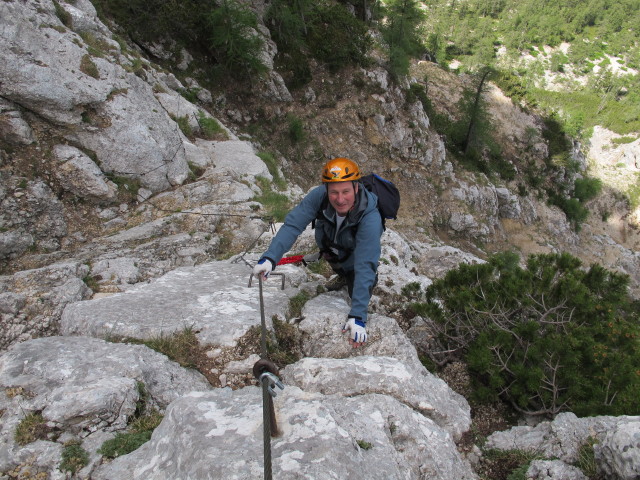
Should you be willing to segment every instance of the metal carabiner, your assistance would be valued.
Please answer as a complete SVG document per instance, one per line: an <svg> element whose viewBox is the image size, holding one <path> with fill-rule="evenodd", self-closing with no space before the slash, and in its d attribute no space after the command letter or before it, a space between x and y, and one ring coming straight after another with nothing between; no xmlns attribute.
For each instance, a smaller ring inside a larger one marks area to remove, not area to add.
<svg viewBox="0 0 640 480"><path fill-rule="evenodd" d="M278 395L274 388L276 386L282 390L284 390L284 385L277 376L270 372L265 372L260 375L259 380L261 384L265 378L269 383L267 386L270 395L275 398Z"/></svg>

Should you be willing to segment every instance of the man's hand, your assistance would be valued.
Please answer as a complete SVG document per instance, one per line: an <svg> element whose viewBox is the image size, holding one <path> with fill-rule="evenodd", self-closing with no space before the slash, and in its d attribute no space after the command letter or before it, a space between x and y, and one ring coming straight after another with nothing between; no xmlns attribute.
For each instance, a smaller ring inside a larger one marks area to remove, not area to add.
<svg viewBox="0 0 640 480"><path fill-rule="evenodd" d="M268 276L273 270L273 264L271 260L265 257L258 261L253 270L254 276L258 277L262 277L263 280L266 280Z"/></svg>
<svg viewBox="0 0 640 480"><path fill-rule="evenodd" d="M349 331L349 343L353 348L357 348L365 343L367 339L366 324L361 320L357 318L351 317L345 324L342 329L342 333Z"/></svg>

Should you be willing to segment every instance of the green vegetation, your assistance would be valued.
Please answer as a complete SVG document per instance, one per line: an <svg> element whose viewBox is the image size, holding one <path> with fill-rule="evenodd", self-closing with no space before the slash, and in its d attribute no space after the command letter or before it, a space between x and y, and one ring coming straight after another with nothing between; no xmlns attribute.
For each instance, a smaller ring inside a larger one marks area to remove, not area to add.
<svg viewBox="0 0 640 480"><path fill-rule="evenodd" d="M357 440L357 443L360 448L364 450L369 450L374 447L373 446L371 443L363 440Z"/></svg>
<svg viewBox="0 0 640 480"><path fill-rule="evenodd" d="M569 409L579 415L637 415L640 411L640 400L636 394L640 385L640 330L638 305L628 295L628 277L605 269L597 264L584 268L578 259L568 254L531 255L527 260L525 268L518 266L518 256L509 252L492 256L487 263L479 265L462 265L431 285L424 294L424 301L413 302L413 313L430 316L437 327L435 339L437 347L427 354L438 366L457 357L467 361L474 383L476 401L506 400L518 411L530 414L552 415Z"/></svg>
<svg viewBox="0 0 640 480"><path fill-rule="evenodd" d="M289 299L289 306L288 310L289 312L289 318L300 317L302 313L302 309L307 302L311 297L311 295L302 289L301 291L294 296Z"/></svg>
<svg viewBox="0 0 640 480"><path fill-rule="evenodd" d="M69 472L73 475L89 463L89 454L81 447L80 443L76 441L73 441L66 444L61 456L62 460L59 466L59 469L64 472Z"/></svg>
<svg viewBox="0 0 640 480"><path fill-rule="evenodd" d="M108 17L112 19L127 31L134 41L145 43L151 41L160 41L170 38L178 44L183 45L193 53L208 58L212 65L211 74L229 74L235 78L249 78L266 70L260 59L260 54L263 42L260 36L256 35L257 20L254 13L240 2L233 0L223 0L214 4L203 0L187 0L179 4L157 0L96 0L95 6L102 18Z"/></svg>
<svg viewBox="0 0 640 480"><path fill-rule="evenodd" d="M280 369L287 365L295 363L302 358L301 343L300 332L296 326L285 321L280 320L277 316L272 317L273 329L273 336L267 338L267 349L269 357Z"/></svg>
<svg viewBox="0 0 640 480"><path fill-rule="evenodd" d="M188 115L187 115L176 118L175 119L175 120L179 127L181 131L186 137L191 138L193 137L193 130L189 122L189 118Z"/></svg>
<svg viewBox="0 0 640 480"><path fill-rule="evenodd" d="M71 14L60 5L60 3L54 0L53 5L54 3L55 13L58 18L64 26L70 29L73 29L73 18Z"/></svg>
<svg viewBox="0 0 640 480"><path fill-rule="evenodd" d="M366 25L351 14L344 5L317 2L309 16L310 20L307 41L312 54L315 58L325 63L330 72L335 72L347 65L366 65L366 55L371 44Z"/></svg>
<svg viewBox="0 0 640 480"><path fill-rule="evenodd" d="M118 194L120 201L128 202L136 200L138 192L141 186L140 180L138 179L106 172L105 176L115 184L118 188Z"/></svg>
<svg viewBox="0 0 640 480"><path fill-rule="evenodd" d="M206 139L215 139L222 135L227 140L227 135L225 131L215 118L207 117L204 112L200 111L198 117L198 122L202 133L202 137Z"/></svg>
<svg viewBox="0 0 640 480"><path fill-rule="evenodd" d="M305 135L303 123L301 119L291 114L287 114L287 118L289 138L293 144L303 141L306 135Z"/></svg>
<svg viewBox="0 0 640 480"><path fill-rule="evenodd" d="M192 162L188 162L189 172L189 181L193 182L195 181L203 175L205 171L205 168L197 165Z"/></svg>
<svg viewBox="0 0 640 480"><path fill-rule="evenodd" d="M100 286L96 277L91 275L85 275L82 280L94 293L96 293L100 291Z"/></svg>
<svg viewBox="0 0 640 480"><path fill-rule="evenodd" d="M385 3L384 22L380 25L381 31L389 47L389 71L396 76L408 74L410 59L418 57L425 52L423 40L424 35L423 28L423 23L426 17L422 3L415 0L390 0Z"/></svg>
<svg viewBox="0 0 640 480"><path fill-rule="evenodd" d="M630 206L633 211L639 207L640 207L640 174L636 174L636 178L635 182L631 184L627 190L626 195L629 201Z"/></svg>
<svg viewBox="0 0 640 480"><path fill-rule="evenodd" d="M597 463L595 459L595 453L593 448L596 443L598 443L596 439L591 436L580 448L578 452L578 458L576 465L588 478L592 479L597 478L598 472L599 471Z"/></svg>
<svg viewBox="0 0 640 480"><path fill-rule="evenodd" d="M568 134L575 135L586 134L595 125L601 125L623 135L640 130L640 95L638 91L639 77L625 72L625 68L638 68L640 64L640 31L639 26L640 4L633 0L589 0L577 3L566 0L545 4L543 9L535 0L505 0L498 2L483 0L475 2L449 2L438 0L427 4L427 44L432 58L444 65L454 59L461 61L465 69L475 71L479 66L490 65L500 71L497 82L508 94L550 114L557 112ZM558 81L564 82L562 91L548 91L541 74L545 69L560 74ZM572 75L583 75L589 73L591 79L586 85L573 80ZM535 57L532 63L524 64L519 57L523 52ZM566 54L558 48L563 41L571 45ZM542 51L545 46L556 48L547 54ZM600 70L595 72L596 64Z"/></svg>
<svg viewBox="0 0 640 480"><path fill-rule="evenodd" d="M144 431L146 432L130 433L117 433L115 437L103 443L99 450L96 452L107 458L113 458L133 452L145 443L150 440L152 432L150 431Z"/></svg>
<svg viewBox="0 0 640 480"><path fill-rule="evenodd" d="M256 155L263 160L273 178L273 182L278 190L285 190L287 186L286 180L280 176L278 168L278 164L277 160L274 155L269 152L260 152Z"/></svg>
<svg viewBox="0 0 640 480"><path fill-rule="evenodd" d="M248 78L253 74L266 71L266 67L262 62L259 55L264 41L257 34L257 20L254 13L246 6L233 0L222 0L217 8L211 8L206 23L209 35L209 44L214 55L227 70Z"/></svg>
<svg viewBox="0 0 640 480"><path fill-rule="evenodd" d="M269 180L263 177L256 177L256 182L262 192L261 196L257 196L253 199L260 203L265 207L268 216L272 217L277 222L282 222L284 219L290 208L290 202L287 196L282 194L277 193L272 190Z"/></svg>
<svg viewBox="0 0 640 480"><path fill-rule="evenodd" d="M153 430L161 423L163 416L155 409L147 410L148 394L144 385L142 382L137 382L137 388L139 397L136 406L136 410L128 426L128 431L124 433L120 432L113 438L104 442L97 452L107 458L113 458L130 453L138 448L145 443L150 440Z"/></svg>
<svg viewBox="0 0 640 480"><path fill-rule="evenodd" d="M495 470L505 475L499 477L508 480L526 480L526 473L532 461L535 460L543 459L540 455L522 450L511 450L505 451L501 450L491 449L483 452L486 464L491 465L491 471Z"/></svg>
<svg viewBox="0 0 640 480"><path fill-rule="evenodd" d="M198 341L193 327L185 327L183 330L174 332L169 335L161 335L144 340L131 339L127 339L127 343L136 343L143 344L152 349L165 355L170 359L187 368L194 368L198 363L198 358L200 350Z"/></svg>
<svg viewBox="0 0 640 480"><path fill-rule="evenodd" d="M296 88L308 83L311 79L309 62L312 57L325 64L330 71L334 72L348 65L364 65L367 61L367 52L372 44L366 24L352 15L342 3L314 2L310 0L300 0L293 2L282 0L273 0L265 16L265 24L269 26L273 38L278 46L278 54L276 58L276 65L281 70L289 88Z"/></svg>
<svg viewBox="0 0 640 480"><path fill-rule="evenodd" d="M100 79L99 71L96 65L89 54L84 54L81 60L80 67L80 71L96 79Z"/></svg>
<svg viewBox="0 0 640 480"><path fill-rule="evenodd" d="M38 440L42 440L47 439L48 435L51 431L41 413L29 413L22 419L16 428L14 438L17 444L23 446Z"/></svg>

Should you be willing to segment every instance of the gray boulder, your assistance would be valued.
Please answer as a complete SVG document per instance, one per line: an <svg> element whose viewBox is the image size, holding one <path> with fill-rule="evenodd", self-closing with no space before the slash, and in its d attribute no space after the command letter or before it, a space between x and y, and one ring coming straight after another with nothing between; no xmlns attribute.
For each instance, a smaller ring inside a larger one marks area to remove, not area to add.
<svg viewBox="0 0 640 480"><path fill-rule="evenodd" d="M12 276L0 277L0 287L5 290L0 301L0 347L5 348L15 343L27 340L34 337L50 335L57 333L58 322L64 308L67 304L85 299L90 296L91 291L83 281L89 270L87 265L77 262L69 262L52 265L38 269L20 271Z"/></svg>
<svg viewBox="0 0 640 480"><path fill-rule="evenodd" d="M26 449L33 449L33 444L23 448L16 444L14 437L15 429L24 416L33 412L40 412L50 428L61 434L81 439L99 431L118 431L124 429L136 410L136 403L142 399L140 384L144 387L146 407L162 410L172 401L190 391L206 391L212 388L201 374L183 368L163 355L141 345L113 344L98 339L77 337L47 337L28 341L15 345L0 357L0 385L4 392L12 391L12 396L4 394L0 397L0 409L4 412L0 435L0 471L8 471L17 466ZM57 449L61 446L51 441L48 449Z"/></svg>
<svg viewBox="0 0 640 480"><path fill-rule="evenodd" d="M283 480L305 478L324 480L340 478L413 479L427 478L444 480L477 478L466 461L460 457L451 438L430 420L390 397L372 394L353 397L305 392L293 386L287 386L275 399L276 416L280 435L270 441L273 477ZM226 479L262 479L264 467L262 396L258 387L247 387L237 391L226 389L187 395L171 404L162 423L154 432L151 440L139 449L98 468L92 477L96 480L123 478L152 480L169 478Z"/></svg>
<svg viewBox="0 0 640 480"><path fill-rule="evenodd" d="M530 480L588 480L588 477L578 468L567 464L559 460L533 460L530 466L526 473L526 478Z"/></svg>
<svg viewBox="0 0 640 480"><path fill-rule="evenodd" d="M370 315L367 325L368 341L363 347L356 349L350 347L341 331L350 308L340 293L321 295L309 301L302 310L303 318L299 327L303 334L303 354L317 359L305 361L302 365L289 367L288 375L305 388L331 393L339 391L348 391L355 394L391 392L394 384L401 389L394 394L399 400L428 416L458 440L471 425L470 408L466 400L448 387L446 383L429 372L420 362L416 350L393 319L379 315ZM352 374L343 377L336 374L349 369ZM330 382L335 382L337 386L331 386Z"/></svg>
<svg viewBox="0 0 640 480"><path fill-rule="evenodd" d="M612 465L617 464L635 465L636 470L640 464L640 458L636 446L629 452L629 446L634 445L634 436L638 436L638 417L622 417L603 416L579 418L571 412L558 414L553 421L542 422L534 427L526 426L518 426L502 432L495 432L487 438L486 448L504 450L522 450L536 453L548 458L556 458L570 464L575 463L578 459L580 450L592 437L599 443L604 441L608 436L607 446L593 447L601 459L599 463ZM617 440L613 440L616 432L620 425L624 425L621 435ZM618 444L615 448L611 448L615 442L626 443L627 449ZM622 455L628 453L627 458L620 457L614 460L613 455ZM632 431L631 437L626 435Z"/></svg>
<svg viewBox="0 0 640 480"><path fill-rule="evenodd" d="M640 417L621 417L612 429L606 432L602 441L594 446L594 450L596 459L602 472L611 478L618 478L624 480L632 480L640 478Z"/></svg>
<svg viewBox="0 0 640 480"><path fill-rule="evenodd" d="M201 343L222 346L232 346L253 326L260 325L261 321L258 288L255 280L252 287L247 287L251 269L244 265L227 262L212 262L200 266L179 268L150 283L136 286L124 293L72 304L64 310L60 323L62 335L80 335L102 337L111 335L142 339L155 337L193 326ZM289 296L295 293L289 289L285 291L280 290L277 284L272 284L263 291L267 322L270 326L272 315L286 313Z"/></svg>
<svg viewBox="0 0 640 480"><path fill-rule="evenodd" d="M73 193L79 197L105 202L113 202L117 197L117 187L114 183L107 179L101 170L90 158L77 148L67 145L56 145L53 149L53 154L60 163L54 171L54 174L64 189Z"/></svg>

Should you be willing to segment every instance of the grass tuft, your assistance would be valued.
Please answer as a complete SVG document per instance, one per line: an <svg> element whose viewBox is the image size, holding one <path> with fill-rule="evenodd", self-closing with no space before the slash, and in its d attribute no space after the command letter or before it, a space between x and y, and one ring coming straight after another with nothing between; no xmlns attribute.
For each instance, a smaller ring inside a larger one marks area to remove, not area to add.
<svg viewBox="0 0 640 480"><path fill-rule="evenodd" d="M47 426L46 422L41 413L30 413L24 417L18 425L14 435L15 442L22 446L23 446L38 440L47 439L48 435L51 431L51 428Z"/></svg>

